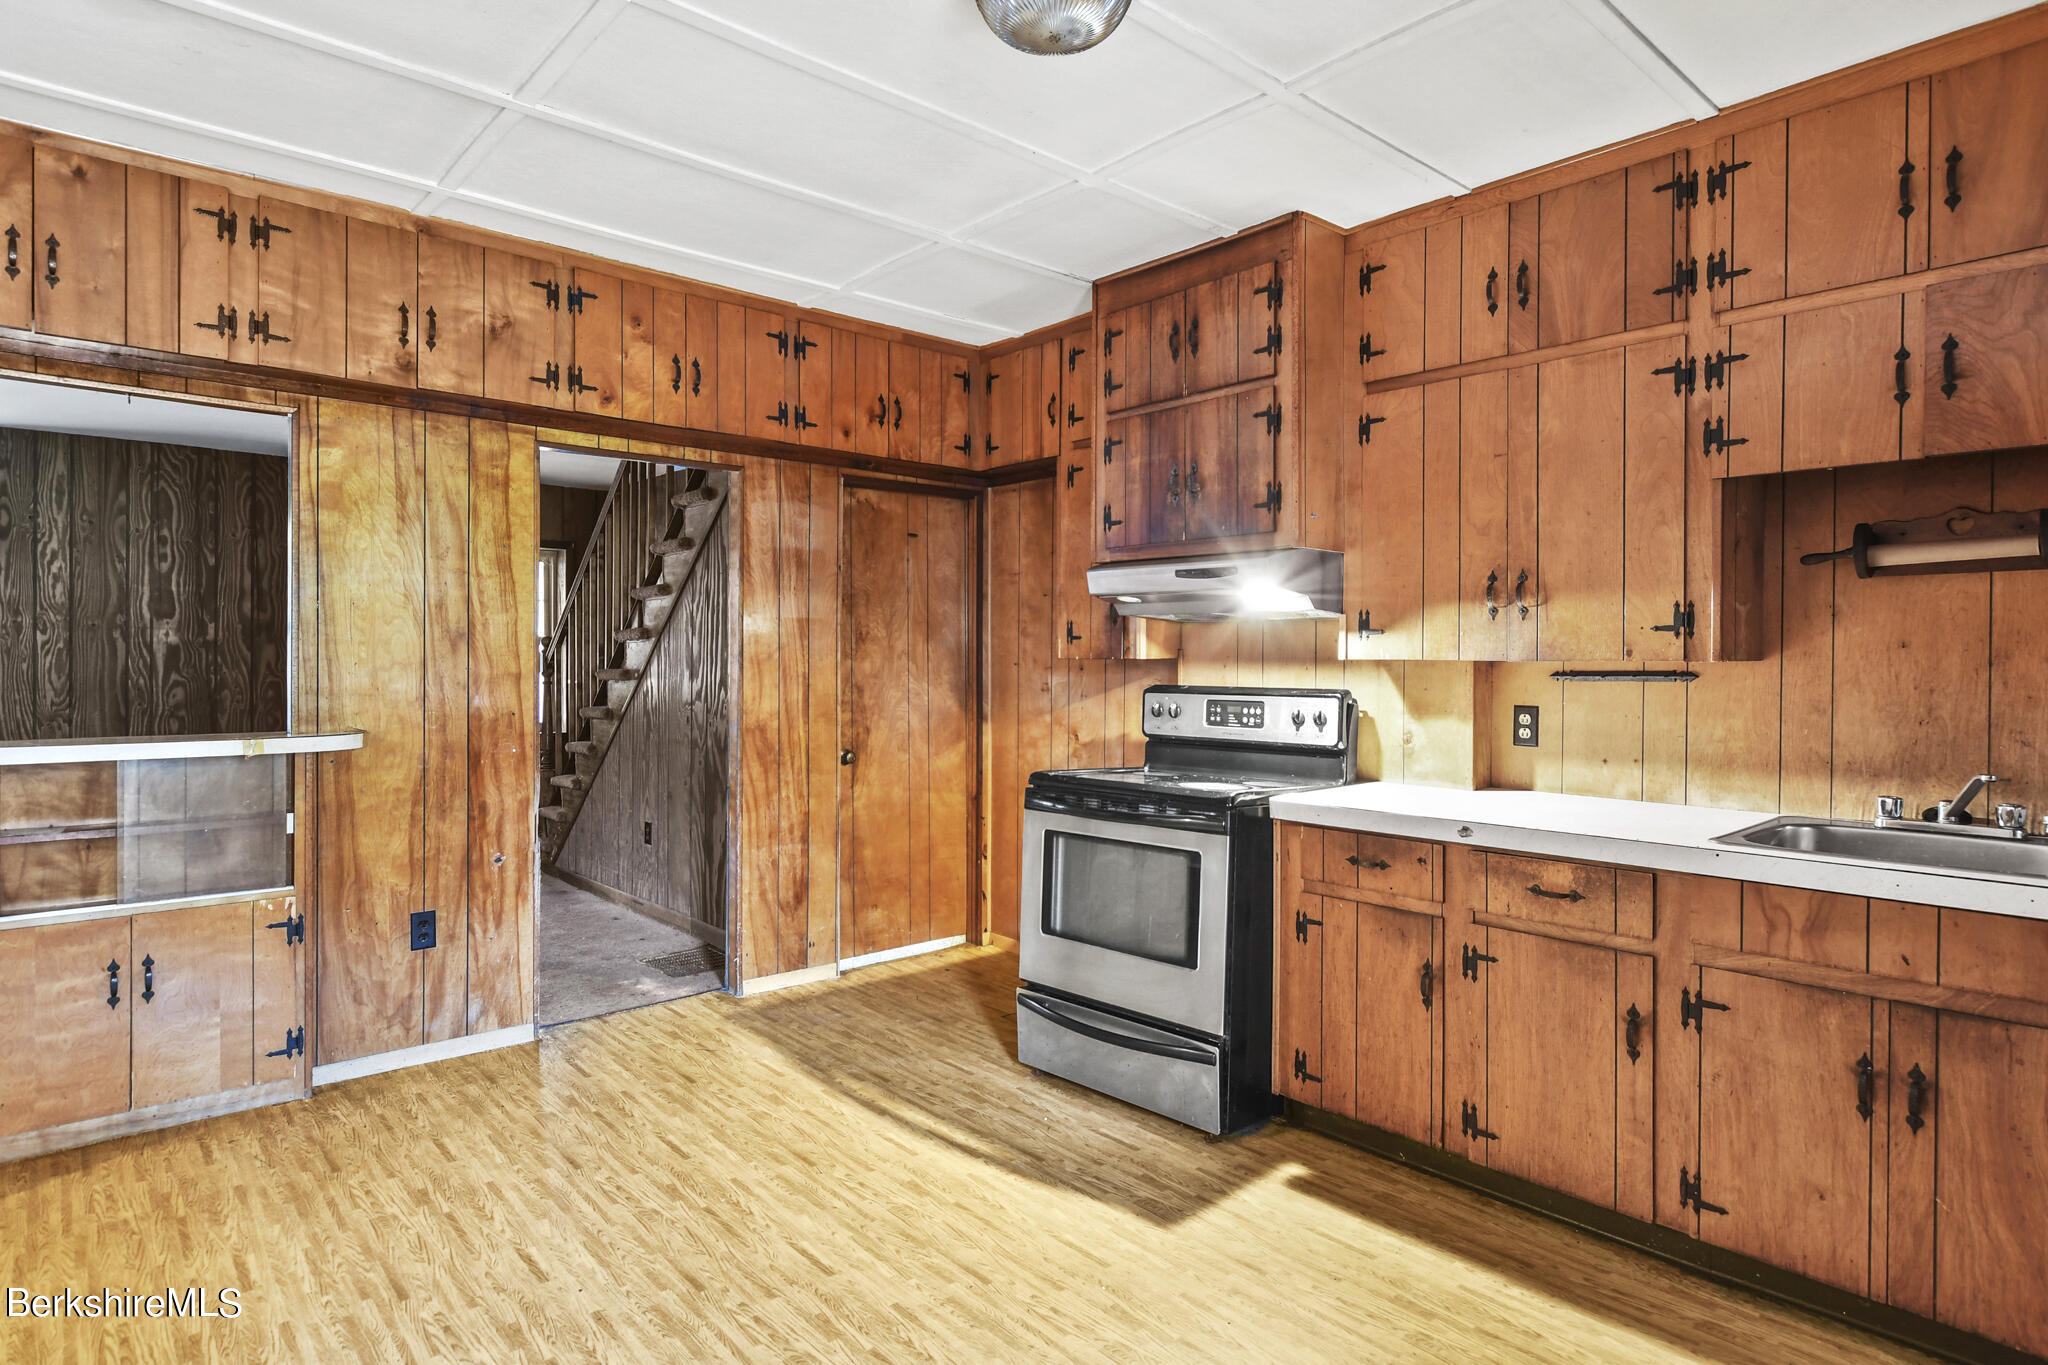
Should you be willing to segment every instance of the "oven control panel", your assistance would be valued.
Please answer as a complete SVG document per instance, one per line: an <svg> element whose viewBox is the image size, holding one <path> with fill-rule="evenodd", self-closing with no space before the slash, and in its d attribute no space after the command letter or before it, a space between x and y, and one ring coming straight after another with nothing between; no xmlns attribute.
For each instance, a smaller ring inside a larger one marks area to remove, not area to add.
<svg viewBox="0 0 2048 1365"><path fill-rule="evenodd" d="M1350 700L1345 691L1241 689L1235 690L1171 687L1148 688L1143 698L1143 730L1147 737L1250 746L1324 747L1338 752L1346 748Z"/></svg>

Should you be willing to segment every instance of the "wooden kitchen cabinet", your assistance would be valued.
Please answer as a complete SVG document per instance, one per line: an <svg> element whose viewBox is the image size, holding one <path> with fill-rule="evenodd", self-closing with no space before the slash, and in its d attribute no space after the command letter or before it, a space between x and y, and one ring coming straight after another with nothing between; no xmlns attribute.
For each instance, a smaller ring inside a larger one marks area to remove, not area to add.
<svg viewBox="0 0 2048 1365"><path fill-rule="evenodd" d="M1068 333L1063 342L1062 381L1065 446L1092 444L1095 395L1094 341L1091 329L1081 328Z"/></svg>
<svg viewBox="0 0 2048 1365"><path fill-rule="evenodd" d="M1461 360L1466 363L1497 357L1508 353L1508 329L1514 311L1511 303L1512 271L1509 259L1510 209L1503 204L1468 215L1462 221L1462 273L1460 288L1462 301Z"/></svg>
<svg viewBox="0 0 2048 1365"><path fill-rule="evenodd" d="M1116 413L1152 402L1150 343L1150 302L1143 302L1100 314L1097 351L1100 361L1103 412Z"/></svg>
<svg viewBox="0 0 2048 1365"><path fill-rule="evenodd" d="M485 251L484 330L485 397L499 401L553 408L569 406L569 395L564 386L571 348L570 323L562 308L568 272L556 264L496 250Z"/></svg>
<svg viewBox="0 0 2048 1365"><path fill-rule="evenodd" d="M1791 313L1785 317L1782 461L1786 471L1898 460L1901 452L1902 415L1921 373L1904 338L1902 298L1891 295Z"/></svg>
<svg viewBox="0 0 2048 1365"><path fill-rule="evenodd" d="M1274 976L1273 984L1272 1075L1275 1093L1311 1105L1323 1107L1324 1035L1324 900L1301 889L1303 868L1321 865L1323 830L1282 824L1275 830L1276 878L1272 923Z"/></svg>
<svg viewBox="0 0 2048 1365"><path fill-rule="evenodd" d="M1274 511L1270 504L1281 411L1273 388L1261 388L1193 402L1182 409L1185 459L1180 488L1185 515L1184 537L1191 547L1241 536L1268 535L1273 531Z"/></svg>
<svg viewBox="0 0 2048 1365"><path fill-rule="evenodd" d="M1356 350L1363 380L1372 382L1423 370L1430 325L1449 331L1456 346L1457 298L1430 300L1426 230L1416 229L1362 246L1347 265L1346 279L1354 285L1359 309Z"/></svg>
<svg viewBox="0 0 2048 1365"><path fill-rule="evenodd" d="M973 418L973 395L977 372L976 364L963 354L942 354L940 358L939 377L942 395L939 405L940 421L939 440L944 464L957 467L971 467L974 463Z"/></svg>
<svg viewBox="0 0 2048 1365"><path fill-rule="evenodd" d="M2048 266L2036 266L1931 285L1926 292L1925 330L1920 340L1919 381L1924 409L1922 452L1928 455L2003 449L2048 444Z"/></svg>
<svg viewBox="0 0 2048 1365"><path fill-rule="evenodd" d="M247 364L259 363L260 344L248 336L243 324L246 311L257 301L260 255L247 247L246 230L258 217L258 200L232 194L224 187L187 179L180 183L179 311L178 344L179 353Z"/></svg>
<svg viewBox="0 0 2048 1365"><path fill-rule="evenodd" d="M34 146L28 140L0 134L0 327L30 329L34 314L35 277L32 267L34 252L33 190L34 186Z"/></svg>
<svg viewBox="0 0 2048 1365"><path fill-rule="evenodd" d="M1540 569L1535 596L1539 658L1554 660L1617 660L1625 657L1625 351L1608 350L1542 364L1539 379L1537 524Z"/></svg>
<svg viewBox="0 0 2048 1365"><path fill-rule="evenodd" d="M254 903L252 925L252 1078L256 1084L295 1079L305 1042L305 925L294 896L263 899Z"/></svg>
<svg viewBox="0 0 2048 1365"><path fill-rule="evenodd" d="M1093 559L1096 524L1102 512L1097 494L1096 465L1090 450L1080 449L1063 456L1054 483L1053 610L1056 656L1065 659L1121 658L1123 639L1122 625L1111 603L1088 592L1086 576Z"/></svg>
<svg viewBox="0 0 2048 1365"><path fill-rule="evenodd" d="M1785 357L1785 317L1774 317L1721 329L1717 347L1698 358L1702 417L1687 426L1689 453L1706 461L1716 477L1779 473L1783 468ZM1695 447L1689 443L1696 432L1700 443Z"/></svg>
<svg viewBox="0 0 2048 1365"><path fill-rule="evenodd" d="M903 342L888 343L889 406L888 451L891 458L907 461L919 461L925 458L922 442L922 404L924 373L922 348Z"/></svg>
<svg viewBox="0 0 2048 1365"><path fill-rule="evenodd" d="M256 300L243 320L245 333L255 346L255 363L315 374L338 375L347 373L347 220L341 215L267 197L258 200L256 217L247 230L251 247L258 256Z"/></svg>
<svg viewBox="0 0 2048 1365"><path fill-rule="evenodd" d="M418 302L420 267L417 233L353 218L346 222L347 274L346 301L346 373L350 379L412 387L417 383L423 321Z"/></svg>
<svg viewBox="0 0 2048 1365"><path fill-rule="evenodd" d="M1508 532L1510 489L1508 371L1495 371L1458 380L1459 423L1458 544L1458 658L1497 661L1508 658L1508 627L1516 609L1511 602ZM1520 495L1533 496L1534 489L1517 490Z"/></svg>
<svg viewBox="0 0 2048 1365"><path fill-rule="evenodd" d="M795 439L808 446L829 448L842 439L850 443L854 434L850 418L843 432L835 424L835 366L840 360L842 347L851 347L852 337L819 320L802 318L795 321L792 348L797 375L794 385L796 397L791 423Z"/></svg>
<svg viewBox="0 0 2048 1365"><path fill-rule="evenodd" d="M33 238L22 245L23 269L33 280L35 328L39 333L121 345L126 339L126 168L121 164L50 146L36 146L33 156Z"/></svg>
<svg viewBox="0 0 2048 1365"><path fill-rule="evenodd" d="M417 379L420 388L479 396L486 391L485 252L481 247L424 233L418 239L418 294L420 334Z"/></svg>
<svg viewBox="0 0 2048 1365"><path fill-rule="evenodd" d="M654 359L653 287L644 281L622 281L620 286L622 341L621 347L622 377L619 415L628 420L646 422L653 421L653 387L656 381Z"/></svg>
<svg viewBox="0 0 2048 1365"><path fill-rule="evenodd" d="M1717 140L1713 162L1701 169L1702 205L1713 218L1712 239L1721 244L1702 260L1702 287L1714 308L1724 310L1782 299L1786 293L1787 129L1783 120Z"/></svg>
<svg viewBox="0 0 2048 1365"><path fill-rule="evenodd" d="M1631 346L1624 352L1622 658L1629 661L1674 662L1690 658L1697 609L1686 597L1686 461L1689 406L1698 364L1677 340Z"/></svg>
<svg viewBox="0 0 2048 1365"><path fill-rule="evenodd" d="M196 907L135 917L133 924L133 1104L138 1108L236 1089L253 1083L253 947L252 902Z"/></svg>
<svg viewBox="0 0 2048 1365"><path fill-rule="evenodd" d="M1403 659L1420 657L1422 629L1424 502L1423 486L1424 390L1411 388L1360 396L1356 456L1346 463L1346 505L1356 511L1346 524L1343 656L1348 659Z"/></svg>
<svg viewBox="0 0 2048 1365"><path fill-rule="evenodd" d="M1233 275L1205 281L1189 288L1185 295L1186 321L1186 373L1188 390L1197 392L1237 383L1241 348L1238 336L1239 304L1238 279Z"/></svg>
<svg viewBox="0 0 2048 1365"><path fill-rule="evenodd" d="M745 435L771 439L787 439L793 436L791 391L793 372L790 344L793 322L787 316L764 309L744 308L744 339L741 352L744 366Z"/></svg>
<svg viewBox="0 0 2048 1365"><path fill-rule="evenodd" d="M1786 128L1784 261L1786 296L1796 296L1899 275L1908 269L1908 239L1916 229L1923 233L1929 210L1923 148L1910 146L1908 88L1902 84L1792 117ZM1757 167L1741 173L1754 179Z"/></svg>
<svg viewBox="0 0 2048 1365"><path fill-rule="evenodd" d="M1627 326L1627 238L1628 200L1626 171L1616 171L1549 191L1539 197L1537 299L1539 345L1555 346L1622 331Z"/></svg>
<svg viewBox="0 0 2048 1365"><path fill-rule="evenodd" d="M1512 263L1509 276L1507 333L1509 353L1516 354L1536 349L1540 341L1537 277L1540 269L1540 203L1535 197L1511 202L1508 213L1508 258Z"/></svg>
<svg viewBox="0 0 2048 1365"><path fill-rule="evenodd" d="M1927 193L1928 264L1935 268L2048 245L2048 196L2042 192L2042 169L2048 158L2048 43L2034 43L1934 75L1930 81Z"/></svg>
<svg viewBox="0 0 2048 1365"><path fill-rule="evenodd" d="M1353 997L1334 1019L1326 1009L1326 1038L1331 1025L1351 1027L1353 1118L1418 1142L1437 1143L1441 1063L1434 1015L1443 980L1442 921L1437 917L1366 903L1326 899L1325 946L1339 960L1325 967L1325 987L1351 985ZM1331 1090L1326 1059L1326 1095Z"/></svg>
<svg viewBox="0 0 2048 1365"><path fill-rule="evenodd" d="M1684 207L1698 182L1683 151L1632 165L1626 172L1626 216L1625 325L1629 330L1686 319L1688 298L1697 290L1698 262L1689 251L1689 215Z"/></svg>
<svg viewBox="0 0 2048 1365"><path fill-rule="evenodd" d="M654 297L654 422L711 431L724 430L720 417L716 367L719 355L719 304L704 296L657 288ZM825 414L813 413L813 419L822 422L829 420Z"/></svg>
<svg viewBox="0 0 2048 1365"><path fill-rule="evenodd" d="M8 1002L0 1060L0 1137L124 1112L130 1106L129 1014L142 972L132 962L129 918L115 918L5 931L0 937L0 992Z"/></svg>
<svg viewBox="0 0 2048 1365"><path fill-rule="evenodd" d="M624 313L623 282L617 278L578 268L568 273L564 310L570 333L570 359L564 376L563 389L568 405L578 412L606 416L621 416L624 393Z"/></svg>
<svg viewBox="0 0 2048 1365"><path fill-rule="evenodd" d="M178 267L181 208L181 180L172 174L131 165L126 168L126 203L125 326L127 346L176 354L179 343Z"/></svg>

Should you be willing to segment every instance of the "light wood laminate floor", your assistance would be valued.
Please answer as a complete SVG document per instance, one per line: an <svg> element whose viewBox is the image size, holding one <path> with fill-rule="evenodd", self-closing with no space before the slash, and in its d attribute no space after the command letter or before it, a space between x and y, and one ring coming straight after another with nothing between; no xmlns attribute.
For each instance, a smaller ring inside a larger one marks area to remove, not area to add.
<svg viewBox="0 0 2048 1365"><path fill-rule="evenodd" d="M0 1168L0 1288L237 1286L246 1309L238 1321L0 1322L0 1360L614 1361L722 1359L1315 1360L1831 1362L1922 1358L1301 1131L1279 1126L1222 1143L1014 1064L1013 956L991 949L957 949L750 1001L714 994L551 1030L539 1044L341 1084L300 1102Z"/></svg>

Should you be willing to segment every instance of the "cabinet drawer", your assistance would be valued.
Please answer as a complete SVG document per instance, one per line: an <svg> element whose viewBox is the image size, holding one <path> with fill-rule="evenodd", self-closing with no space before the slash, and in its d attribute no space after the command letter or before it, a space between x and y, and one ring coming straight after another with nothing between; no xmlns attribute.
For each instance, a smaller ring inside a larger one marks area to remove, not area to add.
<svg viewBox="0 0 2048 1365"><path fill-rule="evenodd" d="M1321 881L1373 895L1425 901L1442 901L1442 845L1351 831L1325 830Z"/></svg>
<svg viewBox="0 0 2048 1365"><path fill-rule="evenodd" d="M1486 861L1486 911L1495 916L1609 933L1616 932L1617 872L1612 867L1488 854Z"/></svg>

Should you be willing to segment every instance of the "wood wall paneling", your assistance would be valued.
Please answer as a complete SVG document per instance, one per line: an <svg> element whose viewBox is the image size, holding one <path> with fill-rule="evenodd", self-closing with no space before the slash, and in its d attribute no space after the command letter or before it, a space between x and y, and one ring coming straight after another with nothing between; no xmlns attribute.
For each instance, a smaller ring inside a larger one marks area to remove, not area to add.
<svg viewBox="0 0 2048 1365"><path fill-rule="evenodd" d="M470 649L470 422L439 413L426 415L424 437L423 736L421 875L423 907L436 913L437 946L422 956L424 1041L435 1042L463 1035L469 983L467 870L470 810L468 783Z"/></svg>

